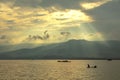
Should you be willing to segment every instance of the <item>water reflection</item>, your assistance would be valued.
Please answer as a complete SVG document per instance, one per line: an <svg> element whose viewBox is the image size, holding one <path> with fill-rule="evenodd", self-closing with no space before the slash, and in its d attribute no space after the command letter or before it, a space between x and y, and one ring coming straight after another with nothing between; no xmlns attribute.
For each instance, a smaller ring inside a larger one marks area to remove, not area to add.
<svg viewBox="0 0 120 80"><path fill-rule="evenodd" d="M0 80L33 80L119 80L120 78L120 68L119 70L120 65L119 61L110 61L94 60L71 60L71 62L69 63L60 63L56 61L58 60L0 60ZM87 68L87 64L93 65L95 64L99 67L97 68Z"/></svg>

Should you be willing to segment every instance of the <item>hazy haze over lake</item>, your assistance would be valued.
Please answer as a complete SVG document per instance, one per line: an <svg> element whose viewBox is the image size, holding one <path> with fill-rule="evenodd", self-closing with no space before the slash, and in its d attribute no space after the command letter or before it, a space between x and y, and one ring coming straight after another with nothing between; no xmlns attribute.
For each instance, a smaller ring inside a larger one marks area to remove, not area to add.
<svg viewBox="0 0 120 80"><path fill-rule="evenodd" d="M73 60L69 63L70 62L66 63L62 62L57 62L57 60L0 60L0 80L119 80L120 78L120 61L118 60L113 61L99 60ZM99 67L97 68L86 68L88 63L91 65L96 65Z"/></svg>

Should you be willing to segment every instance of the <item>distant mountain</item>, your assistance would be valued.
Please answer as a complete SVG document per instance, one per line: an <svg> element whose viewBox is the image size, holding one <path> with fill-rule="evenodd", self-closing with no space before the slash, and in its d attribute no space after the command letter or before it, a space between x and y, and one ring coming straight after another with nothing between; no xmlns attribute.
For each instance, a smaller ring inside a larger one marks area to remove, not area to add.
<svg viewBox="0 0 120 80"><path fill-rule="evenodd" d="M69 40L71 41L60 43L52 44L41 46L36 48L28 49L22 49L14 51L7 52L3 53L0 54L0 59L97 59L114 58L119 59L120 57L120 41L109 41L105 42L101 41L93 41L77 40Z"/></svg>

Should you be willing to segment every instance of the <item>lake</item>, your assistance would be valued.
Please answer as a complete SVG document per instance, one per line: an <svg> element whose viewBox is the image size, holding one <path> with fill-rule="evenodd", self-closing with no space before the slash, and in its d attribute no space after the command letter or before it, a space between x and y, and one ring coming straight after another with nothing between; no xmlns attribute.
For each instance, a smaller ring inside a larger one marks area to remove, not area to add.
<svg viewBox="0 0 120 80"><path fill-rule="evenodd" d="M57 62L57 60L0 60L0 80L120 80L120 60L106 61L108 60L71 60L71 62ZM87 64L93 65L97 65L97 68L87 68Z"/></svg>

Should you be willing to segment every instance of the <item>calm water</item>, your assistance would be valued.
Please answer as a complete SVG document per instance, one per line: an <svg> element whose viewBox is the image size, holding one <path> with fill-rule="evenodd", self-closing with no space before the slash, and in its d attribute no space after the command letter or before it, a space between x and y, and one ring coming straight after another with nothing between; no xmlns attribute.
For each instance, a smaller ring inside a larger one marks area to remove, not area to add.
<svg viewBox="0 0 120 80"><path fill-rule="evenodd" d="M118 60L109 61L103 60L70 60L73 61L69 63L57 62L57 60L0 60L0 80L120 80L120 61ZM92 65L96 65L99 67L97 68L86 68L88 63Z"/></svg>

